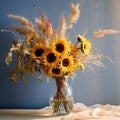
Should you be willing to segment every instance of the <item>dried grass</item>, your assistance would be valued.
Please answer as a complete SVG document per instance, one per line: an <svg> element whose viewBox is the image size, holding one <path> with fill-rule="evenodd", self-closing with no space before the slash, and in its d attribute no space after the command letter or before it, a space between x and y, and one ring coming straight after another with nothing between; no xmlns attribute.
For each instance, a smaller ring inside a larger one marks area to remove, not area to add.
<svg viewBox="0 0 120 120"><path fill-rule="evenodd" d="M24 27L19 27L14 25L10 25L12 26L10 27L21 34L27 35L28 34L32 34L30 33L34 34L34 38L37 39L41 38L40 37L38 33L33 29L28 26L27 26L23 28Z"/></svg>
<svg viewBox="0 0 120 120"><path fill-rule="evenodd" d="M9 14L8 17L16 20L20 22L25 26L29 26L29 27L33 28L33 24L25 18L23 17L22 16Z"/></svg>
<svg viewBox="0 0 120 120"><path fill-rule="evenodd" d="M45 16L41 16L40 18L35 18L35 22L38 24L40 32L41 30L43 34L47 37L48 37L52 36L53 32L52 25L51 21Z"/></svg>
<svg viewBox="0 0 120 120"><path fill-rule="evenodd" d="M10 27L21 34L27 34L29 32L27 30L17 26L13 25L10 26Z"/></svg>
<svg viewBox="0 0 120 120"><path fill-rule="evenodd" d="M70 23L74 23L77 22L78 19L80 15L80 9L79 11L80 4L78 3L75 5L71 3L71 9L72 11L70 15L69 16L69 21Z"/></svg>
<svg viewBox="0 0 120 120"><path fill-rule="evenodd" d="M60 21L60 26L59 33L59 37L65 38L65 33L67 28L66 27L66 21L64 17L64 15L62 15Z"/></svg>
<svg viewBox="0 0 120 120"><path fill-rule="evenodd" d="M98 38L102 38L104 35L109 34L115 34L120 33L120 31L112 29L104 29L106 30L102 30L96 31L94 33L94 37Z"/></svg>

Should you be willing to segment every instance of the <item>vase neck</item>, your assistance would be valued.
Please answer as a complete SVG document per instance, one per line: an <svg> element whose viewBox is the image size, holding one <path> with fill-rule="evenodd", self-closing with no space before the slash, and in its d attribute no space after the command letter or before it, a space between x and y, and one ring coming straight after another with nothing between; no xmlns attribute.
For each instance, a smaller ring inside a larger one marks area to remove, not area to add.
<svg viewBox="0 0 120 120"><path fill-rule="evenodd" d="M66 84L66 79L64 78L57 78L55 79L57 90L55 97L59 97L64 98L65 96L66 87L65 82Z"/></svg>

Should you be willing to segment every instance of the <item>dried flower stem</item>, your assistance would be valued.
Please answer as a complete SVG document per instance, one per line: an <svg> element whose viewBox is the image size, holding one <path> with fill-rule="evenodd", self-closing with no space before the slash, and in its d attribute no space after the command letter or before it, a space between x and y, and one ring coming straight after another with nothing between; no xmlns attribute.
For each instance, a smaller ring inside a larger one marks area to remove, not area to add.
<svg viewBox="0 0 120 120"><path fill-rule="evenodd" d="M56 78L55 80L57 88L57 91L55 95L50 101L51 107L52 105L53 114L55 114L59 113L60 109L61 109L60 106L62 103L64 107L64 108L66 112L66 113L70 113L73 107L73 99L66 96L66 89L67 89L64 82L66 82L65 78L63 77L59 78Z"/></svg>
<svg viewBox="0 0 120 120"><path fill-rule="evenodd" d="M25 26L29 26L29 27L33 28L33 24L26 19L27 18L21 17L23 16L9 14L8 17L16 20L20 22Z"/></svg>
<svg viewBox="0 0 120 120"><path fill-rule="evenodd" d="M71 4L71 8L72 12L71 13L68 17L70 25L67 26L69 27L67 28L72 29L73 25L73 23L76 23L80 15L80 8L79 10L80 4L78 2L75 6L72 2Z"/></svg>
<svg viewBox="0 0 120 120"><path fill-rule="evenodd" d="M112 29L108 29L108 31L106 28L105 30L101 30L97 31L94 32L94 37L98 38L102 38L104 35L109 34L115 34L120 33L120 31Z"/></svg>
<svg viewBox="0 0 120 120"><path fill-rule="evenodd" d="M65 38L65 33L67 28L66 27L66 21L64 17L64 15L62 15L60 21L60 26L59 33L59 37L64 38Z"/></svg>
<svg viewBox="0 0 120 120"><path fill-rule="evenodd" d="M64 93L65 89L64 83L65 79L66 78L56 78L55 80L57 88L57 91L55 97L54 95L54 99L67 99L64 97L66 97Z"/></svg>
<svg viewBox="0 0 120 120"><path fill-rule="evenodd" d="M51 42L51 37L53 34L53 30L51 21L45 16L41 16L40 18L35 18L35 22L38 24L39 30L43 33L41 34L45 36L43 36L45 40L44 39L44 44L46 44L46 46L49 46Z"/></svg>

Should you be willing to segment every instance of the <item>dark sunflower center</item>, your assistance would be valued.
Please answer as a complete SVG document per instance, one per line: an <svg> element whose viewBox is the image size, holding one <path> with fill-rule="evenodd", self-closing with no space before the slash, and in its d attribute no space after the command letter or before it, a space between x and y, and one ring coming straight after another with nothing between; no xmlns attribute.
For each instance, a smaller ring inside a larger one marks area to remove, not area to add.
<svg viewBox="0 0 120 120"><path fill-rule="evenodd" d="M81 42L82 41L80 37L77 37L78 42Z"/></svg>
<svg viewBox="0 0 120 120"><path fill-rule="evenodd" d="M67 67L69 65L69 61L66 57L66 59L63 59L62 63L64 67Z"/></svg>
<svg viewBox="0 0 120 120"><path fill-rule="evenodd" d="M60 74L60 69L58 68L53 68L52 71L54 74Z"/></svg>
<svg viewBox="0 0 120 120"><path fill-rule="evenodd" d="M49 53L47 57L47 61L50 63L54 62L56 58L57 57L53 54L55 53Z"/></svg>
<svg viewBox="0 0 120 120"><path fill-rule="evenodd" d="M84 49L86 49L86 44L84 44Z"/></svg>
<svg viewBox="0 0 120 120"><path fill-rule="evenodd" d="M56 44L56 51L59 52L63 52L64 48L64 45L60 43Z"/></svg>
<svg viewBox="0 0 120 120"><path fill-rule="evenodd" d="M41 56L44 52L44 50L42 49L38 49L35 51L35 55L38 57Z"/></svg>

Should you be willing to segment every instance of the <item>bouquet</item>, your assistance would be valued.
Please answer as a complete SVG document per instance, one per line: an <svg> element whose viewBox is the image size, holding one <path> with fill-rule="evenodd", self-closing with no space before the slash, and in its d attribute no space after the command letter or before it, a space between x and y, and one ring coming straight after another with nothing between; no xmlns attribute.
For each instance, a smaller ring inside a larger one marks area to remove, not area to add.
<svg viewBox="0 0 120 120"><path fill-rule="evenodd" d="M73 42L66 36L66 31L68 30L72 30L73 26L73 24L77 22L79 18L80 14L80 4L79 3L75 4L71 4L71 12L66 19L63 14L62 16L61 14L59 26L58 28L60 29L53 28L52 23L45 15L40 16L39 18L35 18L35 23L37 24L38 28L39 29L35 29L34 24L24 17L17 15L15 15L9 14L8 17L14 19L18 21L22 24L22 27L17 26L15 25L11 25L12 30L19 32L17 33L23 35L22 39L13 40L12 45L9 52L8 53L5 60L6 64L9 65L12 61L12 55L15 54L16 56L16 65L14 70L10 72L10 76L11 80L16 81L17 81L19 76L20 76L22 80L26 81L24 74L31 75L35 73L39 71L40 75L37 79L41 79L42 70L46 75L48 82L50 77L51 77L55 80L57 89L55 96L50 99L50 104L52 107L52 111L55 115L56 114L60 111L60 107L62 103L63 105L66 113L70 113L73 107L73 98L70 98L72 97L66 95L66 85L64 84L67 80L66 78L70 76L75 73L76 70L83 70L87 67L91 68L90 67L91 62L92 63L98 66L102 66L103 65L100 61L104 56L100 54L95 54L95 50L93 49L91 41L84 36L79 34L75 39L75 43L71 43ZM101 30L97 32L94 33L95 37L102 37L106 34L117 33L118 31L113 30L109 29L111 30Z"/></svg>

